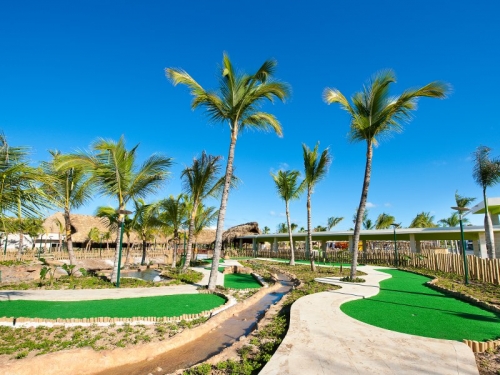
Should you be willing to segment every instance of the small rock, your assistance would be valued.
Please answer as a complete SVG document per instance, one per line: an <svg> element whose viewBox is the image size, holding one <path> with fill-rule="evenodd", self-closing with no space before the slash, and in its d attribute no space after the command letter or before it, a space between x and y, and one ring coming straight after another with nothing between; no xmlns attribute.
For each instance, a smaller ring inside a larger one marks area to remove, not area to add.
<svg viewBox="0 0 500 375"><path fill-rule="evenodd" d="M158 372L160 372L164 370L160 367L157 367L156 370Z"/></svg>

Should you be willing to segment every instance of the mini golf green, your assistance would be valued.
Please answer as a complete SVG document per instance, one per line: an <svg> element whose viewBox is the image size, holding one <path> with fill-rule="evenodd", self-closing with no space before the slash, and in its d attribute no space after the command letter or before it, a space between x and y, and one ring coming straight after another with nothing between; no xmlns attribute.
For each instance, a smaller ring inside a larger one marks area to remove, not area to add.
<svg viewBox="0 0 500 375"><path fill-rule="evenodd" d="M225 274L224 277L224 287L234 289L247 289L260 288L262 285L250 274Z"/></svg>
<svg viewBox="0 0 500 375"><path fill-rule="evenodd" d="M4 301L0 302L0 317L15 317L54 319L60 318L65 319L73 318L112 317L124 318L137 317L173 317L185 314L194 314L210 310L225 303L225 299L213 294L186 294L182 295L176 295L134 298L79 301L42 301L20 300Z"/></svg>
<svg viewBox="0 0 500 375"><path fill-rule="evenodd" d="M341 310L348 315L363 322L379 327L404 333L427 337L462 341L464 339L481 341L491 340L500 338L500 315L482 309L434 290L424 285L430 278L404 271L385 269L379 271L391 274L392 278L382 281L380 292L375 296L345 303L340 306Z"/></svg>

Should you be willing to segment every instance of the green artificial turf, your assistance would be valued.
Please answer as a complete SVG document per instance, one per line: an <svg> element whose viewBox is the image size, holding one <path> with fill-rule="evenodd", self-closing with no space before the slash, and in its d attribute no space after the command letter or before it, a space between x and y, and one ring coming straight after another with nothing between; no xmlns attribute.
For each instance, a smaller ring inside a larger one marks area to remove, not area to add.
<svg viewBox="0 0 500 375"><path fill-rule="evenodd" d="M20 300L4 301L0 302L0 317L16 317L56 319L103 317L117 317L121 318L136 317L173 317L185 314L194 314L210 310L225 303L225 299L213 294L186 294L182 295L176 295L134 298L79 301L42 301Z"/></svg>
<svg viewBox="0 0 500 375"><path fill-rule="evenodd" d="M491 340L500 338L500 314L496 314L443 294L424 285L430 278L408 272L396 270L380 269L393 277L380 283L381 289L377 295L366 299L357 300L342 304L340 309L349 316L372 325L391 330L420 336L461 341L465 339L481 341Z"/></svg>
<svg viewBox="0 0 500 375"><path fill-rule="evenodd" d="M213 262L213 259L211 258L209 259L203 259L203 261L211 263ZM220 258L219 261L219 263L225 263L224 259L222 258Z"/></svg>
<svg viewBox="0 0 500 375"><path fill-rule="evenodd" d="M225 274L224 277L224 287L234 289L241 289L260 288L261 284L250 274Z"/></svg>

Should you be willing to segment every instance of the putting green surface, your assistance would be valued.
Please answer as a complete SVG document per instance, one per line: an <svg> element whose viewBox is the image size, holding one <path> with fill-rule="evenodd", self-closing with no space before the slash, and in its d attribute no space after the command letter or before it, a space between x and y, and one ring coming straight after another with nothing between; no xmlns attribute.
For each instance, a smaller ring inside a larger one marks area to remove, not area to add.
<svg viewBox="0 0 500 375"><path fill-rule="evenodd" d="M141 317L173 317L185 314L194 314L210 310L225 303L225 299L214 294L185 294L183 295L176 295L136 298L78 301L40 301L22 300L4 301L0 302L0 316L5 317L43 318L50 319L62 318L66 319L71 318L116 317L120 318Z"/></svg>
<svg viewBox="0 0 500 375"><path fill-rule="evenodd" d="M382 269L378 271L389 273L393 277L380 283L381 289L377 295L366 299L352 301L341 305L340 309L349 316L375 326L404 333L427 337L462 341L464 339L483 341L496 339L500 338L500 314L496 314L443 294L424 285L430 278L403 271Z"/></svg>
<svg viewBox="0 0 500 375"><path fill-rule="evenodd" d="M262 285L250 274L225 274L224 277L224 287L234 289L243 289L260 288Z"/></svg>

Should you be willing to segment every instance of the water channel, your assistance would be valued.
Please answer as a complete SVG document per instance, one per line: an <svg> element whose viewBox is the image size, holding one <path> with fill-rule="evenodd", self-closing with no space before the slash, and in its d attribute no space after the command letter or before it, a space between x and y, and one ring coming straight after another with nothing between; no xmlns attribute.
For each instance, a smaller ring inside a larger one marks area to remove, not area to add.
<svg viewBox="0 0 500 375"><path fill-rule="evenodd" d="M281 299L283 295L289 292L293 285L289 278L282 274L278 274L281 284L281 288L274 292L265 295L257 302L241 312L225 321L220 325L218 329L212 331L191 342L164 353L151 360L122 366L104 371L96 375L145 375L151 373L155 373L158 367L162 368L162 373L172 373L178 369L190 367L207 359L215 355L220 352L226 347L230 346L243 335L247 335L256 327L256 323L268 307Z"/></svg>

